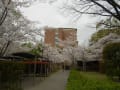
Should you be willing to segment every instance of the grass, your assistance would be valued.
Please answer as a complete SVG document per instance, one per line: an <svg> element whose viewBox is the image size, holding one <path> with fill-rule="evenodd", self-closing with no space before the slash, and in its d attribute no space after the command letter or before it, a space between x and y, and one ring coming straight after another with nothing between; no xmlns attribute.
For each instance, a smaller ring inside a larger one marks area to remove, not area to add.
<svg viewBox="0 0 120 90"><path fill-rule="evenodd" d="M112 81L104 75L99 73L91 72L81 72L76 70L72 70L70 73L70 76L69 76L67 85L66 90L120 90L120 83L114 82Z"/></svg>

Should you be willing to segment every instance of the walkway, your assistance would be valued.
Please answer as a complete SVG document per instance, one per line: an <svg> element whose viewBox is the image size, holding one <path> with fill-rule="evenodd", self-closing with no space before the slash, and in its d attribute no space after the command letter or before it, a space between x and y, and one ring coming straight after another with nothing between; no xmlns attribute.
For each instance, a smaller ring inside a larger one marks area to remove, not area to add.
<svg viewBox="0 0 120 90"><path fill-rule="evenodd" d="M59 71L46 78L45 79L45 80L39 82L38 83L39 79L37 79L37 83L38 84L33 84L28 87L25 87L24 90L65 90L66 82L67 84L67 79L69 75L69 71ZM36 80L34 80L34 83L35 83Z"/></svg>

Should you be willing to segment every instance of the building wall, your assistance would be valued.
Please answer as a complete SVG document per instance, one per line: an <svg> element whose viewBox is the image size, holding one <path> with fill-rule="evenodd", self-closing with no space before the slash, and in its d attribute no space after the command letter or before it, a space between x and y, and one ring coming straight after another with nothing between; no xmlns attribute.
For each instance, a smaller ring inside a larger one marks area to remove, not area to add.
<svg viewBox="0 0 120 90"><path fill-rule="evenodd" d="M58 37L62 40L65 40L64 31L65 30L61 28L61 30L59 27L58 31L59 35Z"/></svg>
<svg viewBox="0 0 120 90"><path fill-rule="evenodd" d="M50 45L54 47L55 45L54 36L55 38L55 30L52 28L47 28L45 31L45 39L44 37L45 41L44 39L45 44L46 44Z"/></svg>
<svg viewBox="0 0 120 90"><path fill-rule="evenodd" d="M45 44L49 44L54 47L55 46L59 43L60 46L60 41L71 41L69 42L74 41L75 43L74 42L75 46L78 44L77 41L77 29L71 28L46 28L45 31L45 41L44 39L45 43Z"/></svg>

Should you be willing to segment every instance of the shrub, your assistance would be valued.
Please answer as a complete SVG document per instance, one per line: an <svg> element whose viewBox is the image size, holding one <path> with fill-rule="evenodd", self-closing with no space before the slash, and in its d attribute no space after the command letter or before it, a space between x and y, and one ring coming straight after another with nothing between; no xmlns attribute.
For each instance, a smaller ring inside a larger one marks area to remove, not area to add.
<svg viewBox="0 0 120 90"><path fill-rule="evenodd" d="M20 85L21 77L24 67L23 69L23 64L18 62L8 61L0 61L0 86L1 84L0 89L5 90L20 90L21 86Z"/></svg>
<svg viewBox="0 0 120 90"><path fill-rule="evenodd" d="M116 76L119 77L120 80L120 43L111 43L107 45L106 45L103 50L103 60L105 61L105 65L106 73L108 76L112 77Z"/></svg>

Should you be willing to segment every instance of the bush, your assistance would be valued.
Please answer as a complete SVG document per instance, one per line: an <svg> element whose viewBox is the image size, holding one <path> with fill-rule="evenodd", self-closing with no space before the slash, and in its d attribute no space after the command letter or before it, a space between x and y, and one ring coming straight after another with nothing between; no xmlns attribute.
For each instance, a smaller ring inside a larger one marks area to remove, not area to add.
<svg viewBox="0 0 120 90"><path fill-rule="evenodd" d="M105 71L108 76L112 77L116 76L119 77L120 80L120 43L111 43L107 45L106 45L103 50L103 59L105 63L105 67L106 71Z"/></svg>
<svg viewBox="0 0 120 90"><path fill-rule="evenodd" d="M2 89L3 90L9 90L7 89L12 90L20 90L21 86L20 85L21 77L24 67L23 69L23 64L18 62L6 61L0 61L0 90Z"/></svg>

